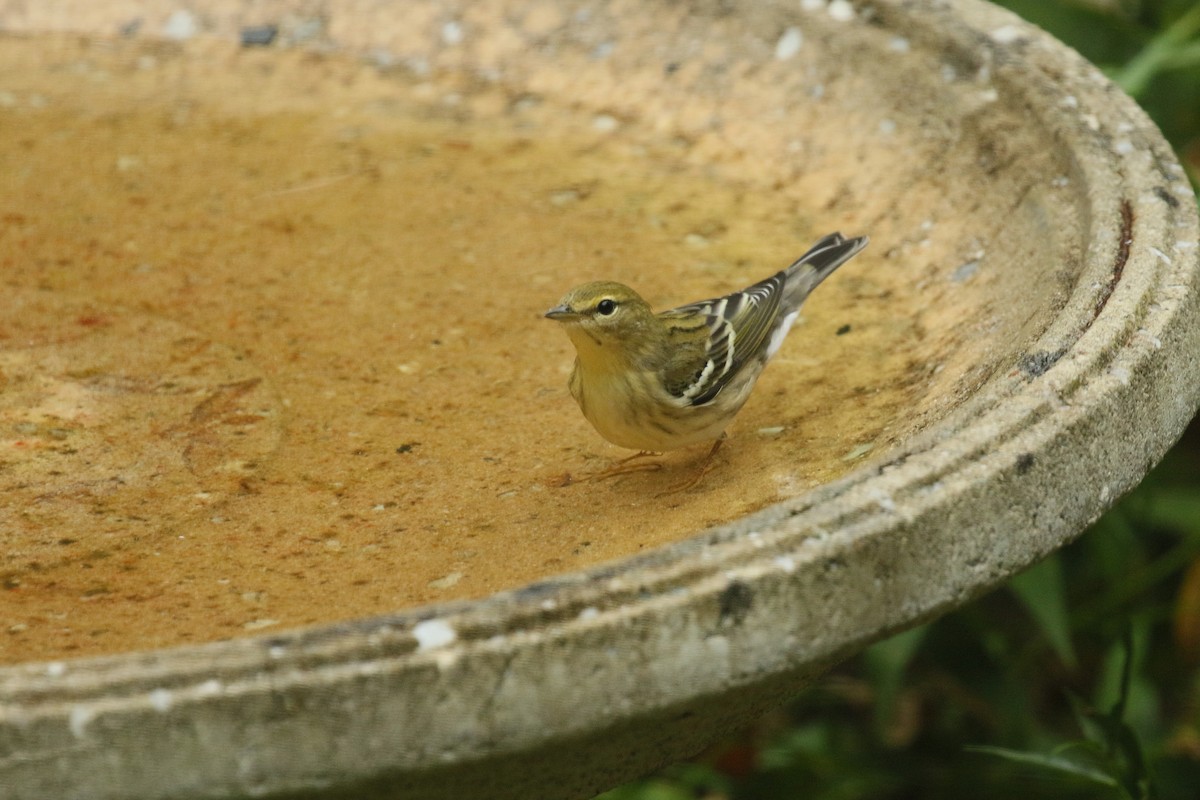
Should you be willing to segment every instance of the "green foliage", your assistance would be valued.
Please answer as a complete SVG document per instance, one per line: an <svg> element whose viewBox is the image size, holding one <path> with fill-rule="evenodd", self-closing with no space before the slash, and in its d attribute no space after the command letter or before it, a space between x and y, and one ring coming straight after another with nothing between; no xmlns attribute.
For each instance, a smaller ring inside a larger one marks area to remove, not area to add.
<svg viewBox="0 0 1200 800"><path fill-rule="evenodd" d="M1200 138L1200 4L1193 0L999 0L998 4L1006 7L1038 25L1077 50L1104 70L1145 108L1177 150L1195 147Z"/></svg>
<svg viewBox="0 0 1200 800"><path fill-rule="evenodd" d="M604 795L604 800L675 800L705 798L840 800L1041 799L1195 800L1200 786L1200 423L1194 422L1184 439L1142 485L1074 543L1012 580L1006 587L946 617L878 643L819 682L791 705L696 760ZM1195 176L1200 164L1200 0L1000 0L1002 4L1043 27L1099 65L1149 112Z"/></svg>
<svg viewBox="0 0 1200 800"><path fill-rule="evenodd" d="M1013 578L1008 586L1023 603L1027 611L1033 618L1064 664L1073 669L1078 665L1071 639L1065 587L1060 560L1056 558L1049 558Z"/></svg>
<svg viewBox="0 0 1200 800"><path fill-rule="evenodd" d="M1141 740L1124 718L1133 684L1134 647L1132 633L1127 633L1121 644L1121 663L1115 697L1108 713L1098 713L1086 710L1078 700L1073 701L1076 718L1085 738L1065 742L1046 754L986 745L967 746L967 751L993 755L1020 765L1025 765L1104 789L1103 795L1125 800L1153 800L1157 795L1156 786L1143 752Z"/></svg>

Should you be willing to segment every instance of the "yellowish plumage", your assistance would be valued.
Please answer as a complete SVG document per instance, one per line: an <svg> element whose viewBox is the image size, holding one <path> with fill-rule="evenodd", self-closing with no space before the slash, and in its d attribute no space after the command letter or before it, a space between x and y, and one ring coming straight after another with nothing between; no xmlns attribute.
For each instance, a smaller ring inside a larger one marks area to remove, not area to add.
<svg viewBox="0 0 1200 800"><path fill-rule="evenodd" d="M747 399L765 364L780 346L806 297L822 280L866 246L867 237L846 239L836 232L820 240L791 266L739 292L657 313L631 288L615 282L593 282L572 289L546 316L563 324L578 353L569 386L586 419L610 442L631 449L660 452L719 439Z"/></svg>

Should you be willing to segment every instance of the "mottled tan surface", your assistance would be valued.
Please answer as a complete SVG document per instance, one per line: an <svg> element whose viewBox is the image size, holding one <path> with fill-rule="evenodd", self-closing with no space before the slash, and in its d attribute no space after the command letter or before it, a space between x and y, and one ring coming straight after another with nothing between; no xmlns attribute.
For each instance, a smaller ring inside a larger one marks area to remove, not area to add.
<svg viewBox="0 0 1200 800"><path fill-rule="evenodd" d="M881 453L990 375L987 335L1029 320L982 305L995 280L920 244L918 220L877 218L871 231L851 211L830 214L786 194L685 168L687 141L662 140L597 112L566 109L463 81L391 75L335 58L200 44L177 47L0 37L0 663L147 648L366 615L432 601L474 597L660 545L824 482ZM630 282L658 307L734 290L775 270L834 227L876 242L820 289L735 425L716 469L694 491L658 496L690 473L701 450L669 457L664 471L603 482L571 481L626 453L599 440L566 393L572 350L562 331L539 317L570 285L601 277Z"/></svg>

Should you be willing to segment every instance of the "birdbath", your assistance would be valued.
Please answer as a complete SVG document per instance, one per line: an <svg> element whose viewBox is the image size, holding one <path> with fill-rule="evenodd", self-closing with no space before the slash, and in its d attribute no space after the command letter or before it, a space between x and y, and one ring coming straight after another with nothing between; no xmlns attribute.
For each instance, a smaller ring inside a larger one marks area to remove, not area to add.
<svg viewBox="0 0 1200 800"><path fill-rule="evenodd" d="M975 0L639 3L599 0L424 2L0 0L0 598L0 782L9 798L417 797L581 798L690 752L768 709L867 643L963 604L1071 539L1144 475L1182 430L1200 401L1196 201L1168 146L1136 106L1079 56L1012 15ZM661 471L582 481L626 453L597 437L567 394L571 344L541 316L569 287L598 278L632 285L657 309L735 290L776 271L832 230L871 237L871 246L820 286L739 416L712 469L695 488L669 493L703 452L665 455Z"/></svg>

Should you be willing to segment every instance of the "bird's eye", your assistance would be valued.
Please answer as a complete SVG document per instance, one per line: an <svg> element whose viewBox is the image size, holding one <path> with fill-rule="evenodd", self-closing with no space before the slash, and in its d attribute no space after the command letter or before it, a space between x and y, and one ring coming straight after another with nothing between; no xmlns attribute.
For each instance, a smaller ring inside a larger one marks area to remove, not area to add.
<svg viewBox="0 0 1200 800"><path fill-rule="evenodd" d="M597 312L602 315L608 316L614 313L617 307L616 301L606 298L599 302L596 308Z"/></svg>

